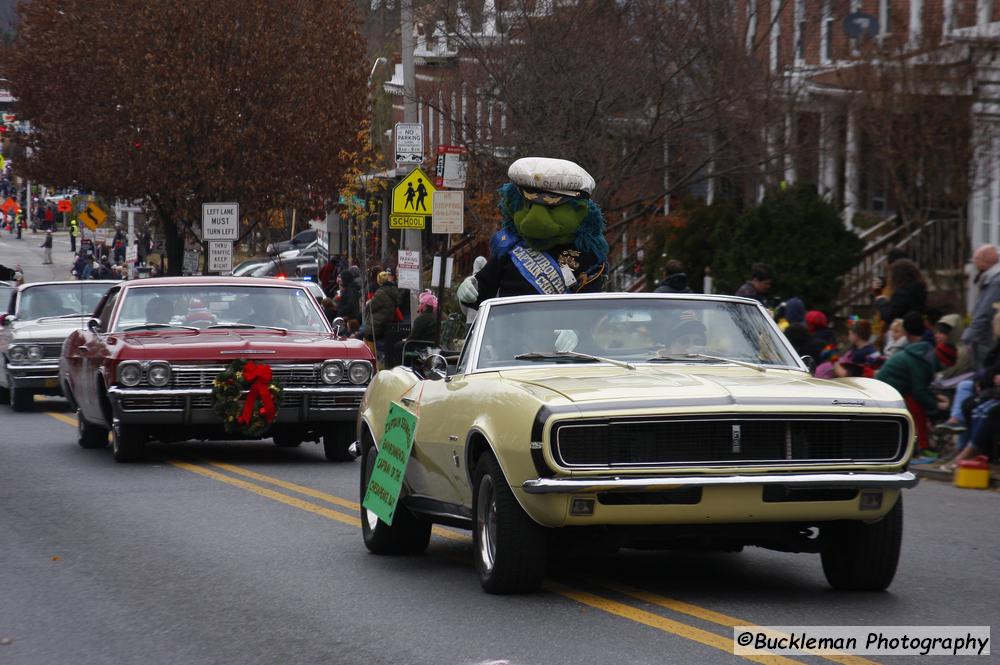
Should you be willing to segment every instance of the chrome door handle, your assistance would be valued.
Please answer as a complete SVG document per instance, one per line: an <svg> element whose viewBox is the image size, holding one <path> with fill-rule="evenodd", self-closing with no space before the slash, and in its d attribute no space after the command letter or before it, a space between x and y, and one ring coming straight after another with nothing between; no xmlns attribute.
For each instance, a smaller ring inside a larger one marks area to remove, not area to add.
<svg viewBox="0 0 1000 665"><path fill-rule="evenodd" d="M81 345L77 347L77 351L80 352L85 352L87 351L87 347L85 345Z"/></svg>

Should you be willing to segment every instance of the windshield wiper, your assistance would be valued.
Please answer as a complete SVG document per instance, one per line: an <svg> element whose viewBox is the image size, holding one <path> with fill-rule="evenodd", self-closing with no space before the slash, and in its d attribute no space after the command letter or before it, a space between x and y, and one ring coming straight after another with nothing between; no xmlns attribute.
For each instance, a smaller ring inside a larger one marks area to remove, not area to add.
<svg viewBox="0 0 1000 665"><path fill-rule="evenodd" d="M692 360L696 359L709 360L720 362L730 363L749 368L762 372L766 371L765 367L748 362L729 358L699 353L678 353L674 354L665 354L656 356L647 360L647 362L666 362Z"/></svg>
<svg viewBox="0 0 1000 665"><path fill-rule="evenodd" d="M563 352L532 352L520 354L513 357L517 360L548 360L571 359L587 362L604 362L621 367L634 370L635 366L633 364L603 357L569 351Z"/></svg>
<svg viewBox="0 0 1000 665"><path fill-rule="evenodd" d="M197 332L200 330L196 327L172 324L154 323L148 323L128 327L122 330L122 332L127 332L145 330L161 329L163 328L188 330Z"/></svg>
<svg viewBox="0 0 1000 665"><path fill-rule="evenodd" d="M217 329L221 328L236 329L264 329L278 331L283 333L287 333L289 329L285 328L272 326L264 326L252 324L234 323L223 323L221 324L214 324L207 327L209 329Z"/></svg>

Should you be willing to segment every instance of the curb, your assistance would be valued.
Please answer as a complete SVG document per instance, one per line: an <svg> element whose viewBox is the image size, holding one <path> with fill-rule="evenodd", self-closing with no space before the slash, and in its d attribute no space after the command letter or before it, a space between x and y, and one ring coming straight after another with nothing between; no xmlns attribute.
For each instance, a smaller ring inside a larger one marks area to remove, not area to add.
<svg viewBox="0 0 1000 665"><path fill-rule="evenodd" d="M953 482L954 475L937 467L929 465L910 465L909 470L922 479L932 480L949 483ZM991 474L990 490L1000 488L1000 476L995 469Z"/></svg>

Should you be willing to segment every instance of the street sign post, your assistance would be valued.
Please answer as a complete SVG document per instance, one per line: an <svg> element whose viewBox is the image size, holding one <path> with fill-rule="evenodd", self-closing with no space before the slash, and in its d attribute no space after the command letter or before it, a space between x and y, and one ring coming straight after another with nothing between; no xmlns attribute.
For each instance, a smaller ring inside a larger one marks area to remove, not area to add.
<svg viewBox="0 0 1000 665"><path fill-rule="evenodd" d="M88 202L83 212L78 215L78 220L82 221L91 231L95 231L104 224L107 218L107 213L98 205L94 201Z"/></svg>
<svg viewBox="0 0 1000 665"><path fill-rule="evenodd" d="M389 220L389 228L394 229L424 229L433 214L433 197L436 189L422 169L416 168L392 189L392 208Z"/></svg>
<svg viewBox="0 0 1000 665"><path fill-rule="evenodd" d="M233 243L224 241L207 242L208 250L208 264L207 271L222 274L228 274L232 272Z"/></svg>
<svg viewBox="0 0 1000 665"><path fill-rule="evenodd" d="M237 241L239 237L239 204L234 202L226 203L202 203L202 235L201 240L205 242L214 241Z"/></svg>
<svg viewBox="0 0 1000 665"><path fill-rule="evenodd" d="M420 164L423 160L423 127L421 123L395 123L395 160L397 165Z"/></svg>
<svg viewBox="0 0 1000 665"><path fill-rule="evenodd" d="M463 146L449 146L443 145L437 147L437 157L435 185L440 188L459 189L465 189L467 166L467 149Z"/></svg>
<svg viewBox="0 0 1000 665"><path fill-rule="evenodd" d="M432 198L433 213L431 231L435 234L462 234L464 224L464 193L461 189L454 191L435 191Z"/></svg>

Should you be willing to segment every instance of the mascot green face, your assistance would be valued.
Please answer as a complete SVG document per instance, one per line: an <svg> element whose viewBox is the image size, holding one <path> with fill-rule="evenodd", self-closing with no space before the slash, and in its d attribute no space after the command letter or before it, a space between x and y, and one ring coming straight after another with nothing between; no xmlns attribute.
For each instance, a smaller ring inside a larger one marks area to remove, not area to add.
<svg viewBox="0 0 1000 665"><path fill-rule="evenodd" d="M540 204L529 204L514 212L512 216L518 234L534 249L543 250L561 244L573 244L578 229L588 214L588 207L586 201L573 200L551 207Z"/></svg>

